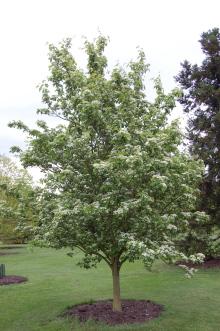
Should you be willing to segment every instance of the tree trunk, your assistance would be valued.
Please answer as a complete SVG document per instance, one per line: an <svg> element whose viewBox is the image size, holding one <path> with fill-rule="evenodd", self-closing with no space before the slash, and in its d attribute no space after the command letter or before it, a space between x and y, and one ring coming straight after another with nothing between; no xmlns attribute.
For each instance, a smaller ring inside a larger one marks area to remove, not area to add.
<svg viewBox="0 0 220 331"><path fill-rule="evenodd" d="M115 258L111 268L112 269L113 285L113 311L121 312L122 310L120 294L120 282L119 271L120 269L119 262L117 258Z"/></svg>

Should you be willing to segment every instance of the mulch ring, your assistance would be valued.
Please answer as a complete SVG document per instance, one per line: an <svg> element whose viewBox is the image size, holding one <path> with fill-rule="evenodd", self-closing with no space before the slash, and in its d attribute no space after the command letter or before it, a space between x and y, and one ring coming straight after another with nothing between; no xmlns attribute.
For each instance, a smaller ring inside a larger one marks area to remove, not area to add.
<svg viewBox="0 0 220 331"><path fill-rule="evenodd" d="M180 265L180 264L185 265L189 267L196 268L202 268L206 269L213 268L217 267L220 268L220 257L216 258L210 259L204 261L203 263L199 263L195 264L191 262L184 262L178 261L177 264Z"/></svg>
<svg viewBox="0 0 220 331"><path fill-rule="evenodd" d="M25 277L19 276L10 275L6 276L2 277L4 278L0 278L0 286L3 285L17 284L19 283L26 282L28 279Z"/></svg>
<svg viewBox="0 0 220 331"><path fill-rule="evenodd" d="M163 310L163 306L152 302L148 300L122 300L122 312L113 312L112 307L112 303L109 299L109 301L100 301L90 304L83 304L74 306L68 309L63 315L64 316L77 317L80 322L84 322L88 320L94 320L97 322L103 322L110 325L125 324L142 323L150 320L154 318L158 317Z"/></svg>

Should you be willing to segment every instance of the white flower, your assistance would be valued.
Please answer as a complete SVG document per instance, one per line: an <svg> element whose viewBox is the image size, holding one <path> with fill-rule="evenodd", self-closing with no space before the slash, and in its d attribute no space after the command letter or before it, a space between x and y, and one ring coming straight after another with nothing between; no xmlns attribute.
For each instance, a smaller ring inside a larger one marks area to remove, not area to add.
<svg viewBox="0 0 220 331"><path fill-rule="evenodd" d="M168 230L172 230L176 231L177 229L177 227L176 226L172 224L168 224L167 228Z"/></svg>

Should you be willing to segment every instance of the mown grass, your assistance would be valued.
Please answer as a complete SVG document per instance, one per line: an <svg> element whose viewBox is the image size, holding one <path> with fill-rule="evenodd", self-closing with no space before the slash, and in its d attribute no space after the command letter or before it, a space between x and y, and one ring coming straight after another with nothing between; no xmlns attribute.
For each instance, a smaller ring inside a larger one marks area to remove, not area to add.
<svg viewBox="0 0 220 331"><path fill-rule="evenodd" d="M141 263L125 264L121 272L122 298L149 299L164 305L165 310L159 318L143 324L126 326L111 327L95 323L90 321L82 325L76 320L59 317L68 306L92 300L111 298L112 294L112 283L110 269L102 262L97 269L83 270L74 264L81 257L79 252L72 258L66 256L66 251L60 251L36 248L32 251L26 248L17 250L19 254L0 256L0 263L6 263L7 273L28 277L29 281L22 284L6 286L0 286L0 331L56 331L60 330L99 331L115 330L154 331L220 331L220 269L206 270L200 270L194 279L189 280L184 277L182 271L174 266L168 266L159 262L155 264L152 272L146 271Z"/></svg>

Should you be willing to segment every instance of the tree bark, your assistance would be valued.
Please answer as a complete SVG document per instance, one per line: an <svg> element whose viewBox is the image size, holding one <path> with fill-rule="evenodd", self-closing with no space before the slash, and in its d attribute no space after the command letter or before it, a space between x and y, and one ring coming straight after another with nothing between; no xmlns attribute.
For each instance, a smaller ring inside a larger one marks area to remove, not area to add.
<svg viewBox="0 0 220 331"><path fill-rule="evenodd" d="M120 281L119 270L120 272L119 260L116 258L115 258L111 268L112 269L113 285L113 311L121 312L122 310L120 292Z"/></svg>

